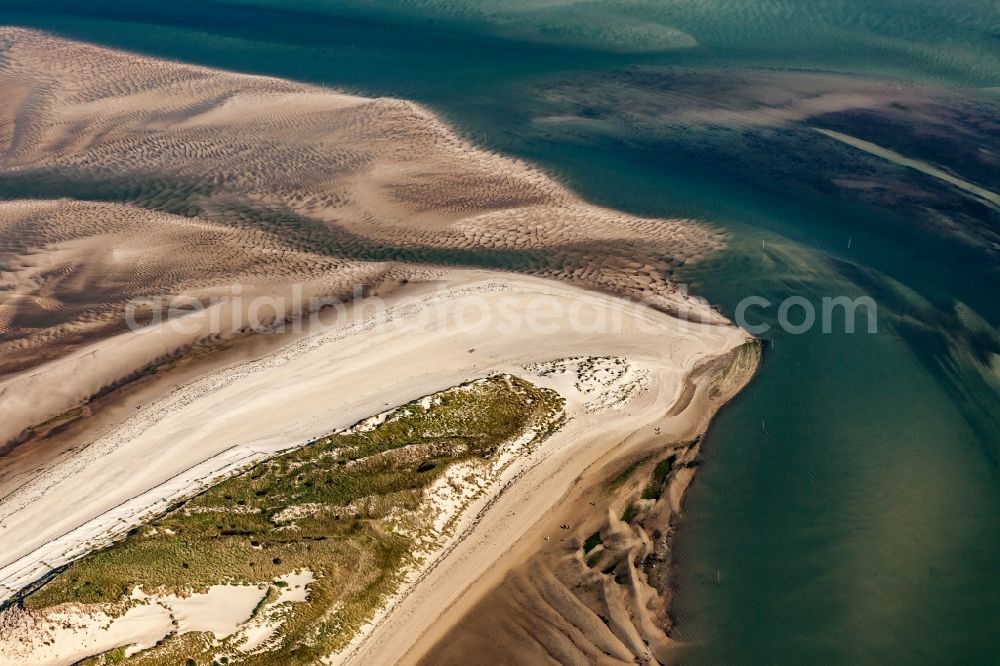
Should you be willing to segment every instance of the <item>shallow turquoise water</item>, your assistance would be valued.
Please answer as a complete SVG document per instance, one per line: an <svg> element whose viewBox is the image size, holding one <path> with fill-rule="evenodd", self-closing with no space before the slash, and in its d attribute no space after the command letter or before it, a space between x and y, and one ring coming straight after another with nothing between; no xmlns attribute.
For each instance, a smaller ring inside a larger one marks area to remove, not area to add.
<svg viewBox="0 0 1000 666"><path fill-rule="evenodd" d="M985 88L1000 86L999 19L994 3L975 0L628 2L551 4L524 0L486 11L473 2L369 3L40 2L0 2L0 20L192 62L422 100L443 114L473 140L535 161L592 201L644 214L693 216L727 228L734 244L726 255L687 272L692 287L731 314L741 298L753 294L772 299L871 294L879 304L879 333L769 334L761 376L714 422L705 447L706 461L690 493L678 542L677 635L690 643L684 663L1000 663L1000 379L989 370L1000 354L997 256L990 246L989 227L999 224L995 213L929 180L820 140L804 123L829 123L946 166L994 192L1000 187L990 156L1000 151L997 97ZM705 128L702 118L712 109L756 109L778 91L854 92L860 74L930 85L900 101L902 120L832 112L787 124L741 120L734 126ZM942 217L986 229L971 242L937 224ZM829 186L835 180L880 182L879 192ZM681 120L675 105L697 100L695 121ZM847 84L824 79L823 72L849 73ZM940 106L925 114L922 100L940 96ZM568 115L588 122L554 123ZM793 78L807 69L806 84Z"/></svg>
<svg viewBox="0 0 1000 666"><path fill-rule="evenodd" d="M684 663L991 663L997 653L999 499L995 464L950 394L915 355L933 350L912 348L890 330L876 335L814 334L772 336L761 372L754 385L715 421L708 439L707 464L689 496L678 543L679 571L678 636L695 644ZM829 282L786 276L762 291L770 295L826 293ZM713 290L724 302L739 295L726 286ZM719 271L737 278L731 266Z"/></svg>

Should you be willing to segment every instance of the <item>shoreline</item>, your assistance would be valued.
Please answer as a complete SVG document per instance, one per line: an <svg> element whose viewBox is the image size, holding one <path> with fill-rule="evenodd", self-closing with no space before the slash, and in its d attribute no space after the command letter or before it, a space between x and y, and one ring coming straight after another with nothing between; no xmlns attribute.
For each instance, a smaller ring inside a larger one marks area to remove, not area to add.
<svg viewBox="0 0 1000 666"><path fill-rule="evenodd" d="M600 511L606 483L636 459L648 461L672 451L685 451L689 461L698 459L702 437L718 411L750 381L759 366L756 362L737 374L734 387L717 398L710 397L715 386L709 371L714 362L710 361L687 376L695 394L683 410L670 416L660 415L618 437L605 438L585 468L568 480L564 467L557 468L566 488L551 505L554 510L531 522L514 543L485 572L471 580L431 621L426 619L427 607L418 599L404 616L376 629L352 656L362 663L439 664L460 663L444 650L434 650L442 645L462 652L464 633L487 637L495 655L524 657L525 642L486 632L487 626L503 624L510 609L490 598L506 594L506 588L542 573L547 585L562 583L568 591L573 585L568 581L555 581L552 571L582 544L584 535L596 529L610 517ZM671 526L664 539L668 549L674 535L673 524L680 513L684 492L695 476L693 468L690 473L671 479L662 499L666 509L653 518ZM565 606L554 605L557 614L564 611L565 633L572 636L573 627L580 628L579 609L574 602ZM620 493L608 503L617 515L623 510ZM666 598L663 608L669 612L669 599L673 589L655 590ZM628 481L644 483L645 476L633 470ZM551 490L551 478L542 478L538 491ZM639 642L632 653L641 659L643 651ZM675 648L667 626L668 649ZM414 622L424 627L415 637ZM574 451L574 458L592 452ZM600 622L596 622L590 629L596 633ZM635 624L655 619L646 616ZM482 649L482 643L466 647Z"/></svg>

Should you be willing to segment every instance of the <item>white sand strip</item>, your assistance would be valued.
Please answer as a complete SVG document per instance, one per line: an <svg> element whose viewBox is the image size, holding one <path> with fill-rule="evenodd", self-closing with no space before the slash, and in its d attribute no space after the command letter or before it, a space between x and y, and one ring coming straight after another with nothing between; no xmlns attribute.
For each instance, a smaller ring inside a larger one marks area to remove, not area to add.
<svg viewBox="0 0 1000 666"><path fill-rule="evenodd" d="M523 365L562 358L568 354L633 356L651 370L658 409L666 409L678 393L682 378L699 360L722 353L742 342L746 335L733 326L691 325L637 304L538 279L470 271L455 271L439 283L402 291L384 311L370 313L363 323L332 326L268 356L188 385L143 410L71 458L39 473L0 502L0 582L4 599L31 580L85 552L110 534L121 534L151 512L258 456L292 447L390 407L496 371L524 375ZM478 327L474 313L484 306L494 311L525 317L532 307L535 318L545 323L545 334L526 324L499 333L492 327ZM602 332L573 325L572 306L579 320L589 322L599 315L620 319L619 327Z"/></svg>
<svg viewBox="0 0 1000 666"><path fill-rule="evenodd" d="M0 629L0 666L19 666L25 664L40 666L68 666L88 657L120 647L126 647L126 656L151 647L171 633L210 632L219 641L237 632L267 593L267 585L216 585L203 592L181 597L174 595L147 595L137 588L131 597L139 603L117 617L105 613L100 606L66 605L42 616L21 611L6 611Z"/></svg>
<svg viewBox="0 0 1000 666"><path fill-rule="evenodd" d="M926 162L907 157L897 152L853 136L827 129L815 128L818 133L888 161L920 172L935 178L973 195L1000 209L1000 195L992 191L969 182L955 176L940 168Z"/></svg>

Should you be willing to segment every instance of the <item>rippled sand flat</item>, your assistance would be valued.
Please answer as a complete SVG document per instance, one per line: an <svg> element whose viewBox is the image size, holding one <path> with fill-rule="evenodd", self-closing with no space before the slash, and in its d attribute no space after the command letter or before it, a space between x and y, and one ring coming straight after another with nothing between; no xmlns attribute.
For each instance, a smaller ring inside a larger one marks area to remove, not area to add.
<svg viewBox="0 0 1000 666"><path fill-rule="evenodd" d="M722 245L715 230L688 221L638 218L586 204L532 166L473 147L418 104L394 99L369 99L270 78L240 75L150 59L19 29L0 30L0 90L4 90L0 128L0 174L8 191L33 200L0 205L0 247L4 268L0 282L0 373L20 372L122 331L122 310L128 298L184 293L203 299L233 283L259 289L301 282L318 295L341 295L348 285L407 274L405 264L496 266L624 294L665 297L664 308L695 309L704 317L716 316L675 291L668 279L673 269Z"/></svg>

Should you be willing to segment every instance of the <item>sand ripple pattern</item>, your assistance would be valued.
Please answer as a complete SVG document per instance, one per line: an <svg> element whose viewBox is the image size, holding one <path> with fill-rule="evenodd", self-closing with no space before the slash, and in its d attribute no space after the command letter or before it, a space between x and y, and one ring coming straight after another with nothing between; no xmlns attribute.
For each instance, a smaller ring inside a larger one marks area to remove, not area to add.
<svg viewBox="0 0 1000 666"><path fill-rule="evenodd" d="M348 261L296 249L265 232L121 205L64 200L0 202L0 374L30 368L34 363L72 350L98 339L127 331L125 313L129 299L161 294L184 295L203 303L231 295L230 285L252 284L263 293L283 293L290 282L309 286L309 293L350 295L354 283L379 280L386 273L381 264Z"/></svg>
<svg viewBox="0 0 1000 666"><path fill-rule="evenodd" d="M674 269L722 246L719 232L687 220L644 219L586 204L533 166L471 146L420 105L398 99L369 99L266 77L248 76L167 62L64 40L24 29L0 30L0 197L23 199L0 208L0 374L21 370L121 330L120 303L131 296L206 291L232 284L284 284L322 280L327 293L359 280L374 281L390 266L443 265L503 268L630 295L659 295L680 310L689 302L670 283Z"/></svg>

